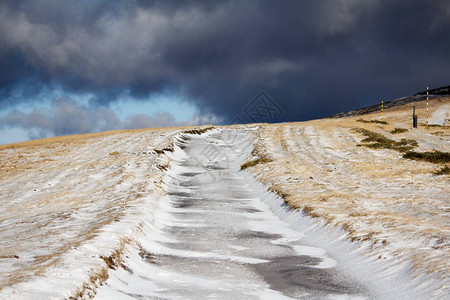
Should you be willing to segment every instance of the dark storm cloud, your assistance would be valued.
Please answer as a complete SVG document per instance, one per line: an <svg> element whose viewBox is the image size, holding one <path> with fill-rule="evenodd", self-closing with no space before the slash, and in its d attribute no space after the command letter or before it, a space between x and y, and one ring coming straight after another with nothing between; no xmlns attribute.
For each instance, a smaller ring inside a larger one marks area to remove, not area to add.
<svg viewBox="0 0 450 300"><path fill-rule="evenodd" d="M105 105L125 94L144 99L152 93L166 91L181 92L205 112L211 112L229 119L242 114L244 108L260 90L265 90L284 111L283 116L270 121L307 119L322 116L423 90L427 86L436 87L449 84L450 72L450 5L448 1L367 1L345 0L311 1L47 1L9 1L0 3L0 105L4 107L26 98L43 87L60 86L71 92L88 92L94 94L93 103Z"/></svg>

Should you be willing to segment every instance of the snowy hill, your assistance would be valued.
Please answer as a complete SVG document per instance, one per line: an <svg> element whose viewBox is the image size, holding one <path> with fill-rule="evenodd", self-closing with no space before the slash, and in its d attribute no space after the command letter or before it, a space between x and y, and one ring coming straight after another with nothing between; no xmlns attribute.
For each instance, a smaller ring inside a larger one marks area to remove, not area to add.
<svg viewBox="0 0 450 300"><path fill-rule="evenodd" d="M351 242L353 247L363 252L355 255L364 257L365 263L384 261L385 272L400 276L398 272L411 272L403 278L415 277L409 290L431 297L439 298L449 294L450 248L449 175L445 175L445 166L449 167L450 135L449 127L450 97L435 97L430 102L430 127L424 126L426 103L422 100L386 109L382 121L378 112L341 119L325 119L299 123L236 125L227 128L250 132L253 151L240 151L240 160L248 159L242 166L269 189L284 198L280 200L312 217L319 230L341 230L335 238L344 243ZM168 191L164 179L168 171L177 167L173 162L174 141L187 134L202 137L209 128L178 128L107 132L98 134L51 138L0 147L0 203L0 294L1 298L93 298L101 285L107 283L113 271L130 268L123 261L130 249L142 249L141 238L155 232L155 214L162 214L161 204ZM437 162L424 160L417 153L438 153L443 153ZM413 130L411 118L413 103L419 116L419 128ZM334 257L333 249L328 249L328 256ZM217 125L217 130L229 130ZM181 152L184 145L177 146Z"/></svg>

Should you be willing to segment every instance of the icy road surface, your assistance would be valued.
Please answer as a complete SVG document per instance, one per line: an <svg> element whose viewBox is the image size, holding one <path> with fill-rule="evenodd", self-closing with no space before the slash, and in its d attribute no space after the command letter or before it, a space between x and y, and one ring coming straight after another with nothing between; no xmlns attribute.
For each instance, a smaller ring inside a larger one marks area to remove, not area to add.
<svg viewBox="0 0 450 300"><path fill-rule="evenodd" d="M160 205L160 210L154 214L158 217L145 237L140 240L140 248L126 253L121 268L111 272L108 280L97 292L96 299L206 299L210 298L229 299L283 299L296 298L321 299L325 298L352 299L371 298L364 288L337 271L335 260L327 255L326 250L302 244L303 232L293 229L288 222L281 220L262 199L270 195L245 172L240 171L240 165L252 149L247 131L213 130L201 135L188 134L179 136L166 181L168 195Z"/></svg>

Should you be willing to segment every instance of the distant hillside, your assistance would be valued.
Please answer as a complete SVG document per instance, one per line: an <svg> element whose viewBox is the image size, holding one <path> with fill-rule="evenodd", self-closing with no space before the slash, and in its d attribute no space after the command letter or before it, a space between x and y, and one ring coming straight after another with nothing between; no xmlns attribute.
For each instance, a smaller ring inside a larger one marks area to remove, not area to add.
<svg viewBox="0 0 450 300"><path fill-rule="evenodd" d="M438 88L429 90L429 95L438 95L443 96L450 95L450 86L445 86ZM425 91L424 91L414 94L414 96L422 95L426 95L427 93L426 89Z"/></svg>
<svg viewBox="0 0 450 300"><path fill-rule="evenodd" d="M417 93L412 96L403 97L397 99L384 102L384 108L388 108L403 105L408 103L422 100L426 99L427 90ZM347 112L339 113L328 117L330 118L342 118L347 117L367 114L376 111L380 109L380 102L378 104L362 108ZM429 91L429 99L450 95L450 86L446 86L430 90Z"/></svg>

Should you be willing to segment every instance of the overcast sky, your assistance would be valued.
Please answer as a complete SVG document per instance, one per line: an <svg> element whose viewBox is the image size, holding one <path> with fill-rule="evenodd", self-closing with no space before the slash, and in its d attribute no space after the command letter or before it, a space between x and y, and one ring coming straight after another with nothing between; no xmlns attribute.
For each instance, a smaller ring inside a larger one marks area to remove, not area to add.
<svg viewBox="0 0 450 300"><path fill-rule="evenodd" d="M0 143L8 143L33 138L116 129L212 123L219 124L262 121L271 122L304 120L322 117L426 90L450 84L450 0L368 1L339 0L307 1L112 1L108 0L76 1L50 0L35 1L3 0L0 4Z"/></svg>

